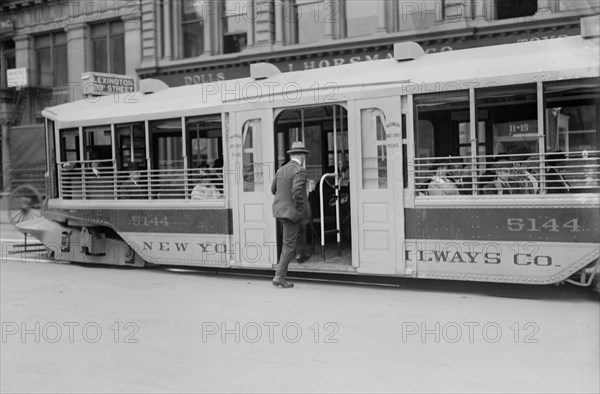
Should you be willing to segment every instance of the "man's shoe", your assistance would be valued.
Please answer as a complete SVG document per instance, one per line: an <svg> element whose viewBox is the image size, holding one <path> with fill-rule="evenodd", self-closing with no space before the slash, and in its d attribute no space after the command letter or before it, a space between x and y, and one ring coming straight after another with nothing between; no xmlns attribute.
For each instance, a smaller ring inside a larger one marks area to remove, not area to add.
<svg viewBox="0 0 600 394"><path fill-rule="evenodd" d="M298 263L302 263L310 259L311 257L311 255L297 255L296 258L296 262Z"/></svg>
<svg viewBox="0 0 600 394"><path fill-rule="evenodd" d="M279 279L281 280L273 280L272 284L277 287L284 288L290 288L294 286L293 284L288 282L284 279Z"/></svg>

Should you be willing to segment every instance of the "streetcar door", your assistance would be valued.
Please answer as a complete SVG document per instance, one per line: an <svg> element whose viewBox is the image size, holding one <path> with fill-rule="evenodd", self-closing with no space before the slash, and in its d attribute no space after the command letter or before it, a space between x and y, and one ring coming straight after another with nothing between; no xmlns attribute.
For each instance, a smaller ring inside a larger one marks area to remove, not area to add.
<svg viewBox="0 0 600 394"><path fill-rule="evenodd" d="M247 111L235 113L231 115L232 124L228 138L228 147L230 151L229 164L227 171L234 183L229 190L238 190L235 194L237 201L233 201L234 239L235 263L245 267L269 267L276 262L275 222L272 218L271 206L273 199L270 190L270 181L272 177L273 152L264 146L273 146L272 119L272 112L265 110L263 111Z"/></svg>
<svg viewBox="0 0 600 394"><path fill-rule="evenodd" d="M395 191L397 187L397 178L402 176L402 153L401 104L399 96L355 101L353 115L354 119L350 125L356 129L350 133L354 136L356 181L351 183L352 192L356 197L353 209L358 213L354 216L358 235L352 248L357 248L358 262L358 271L366 273L396 274L396 261L401 261L401 251L404 239L403 194L402 189Z"/></svg>
<svg viewBox="0 0 600 394"><path fill-rule="evenodd" d="M315 255L310 264L304 264L304 267L314 268L343 269L352 266L351 241L351 200L349 190L349 178L351 171L348 160L349 149L348 144L348 112L345 106L340 104L288 108L280 110L275 117L275 168L278 169L290 160L286 152L295 141L302 141L309 153L306 158L305 166L309 183L308 196L312 217L306 229L308 246ZM326 259L327 265L319 264Z"/></svg>

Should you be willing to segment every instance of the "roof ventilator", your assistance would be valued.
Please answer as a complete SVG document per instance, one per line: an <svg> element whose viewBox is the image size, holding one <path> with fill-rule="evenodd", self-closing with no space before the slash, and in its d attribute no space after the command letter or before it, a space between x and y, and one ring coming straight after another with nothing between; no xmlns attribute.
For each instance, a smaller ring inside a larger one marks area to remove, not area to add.
<svg viewBox="0 0 600 394"><path fill-rule="evenodd" d="M394 44L394 59L399 62L401 61L414 60L426 54L422 47L418 44L414 42L403 42Z"/></svg>
<svg viewBox="0 0 600 394"><path fill-rule="evenodd" d="M169 89L169 87L166 83L161 80L152 78L144 79L139 81L139 90L141 93L148 94L158 92L164 90Z"/></svg>
<svg viewBox="0 0 600 394"><path fill-rule="evenodd" d="M259 63L255 63L250 65L250 75L252 79L257 80L265 79L282 73L275 65L265 62L261 62Z"/></svg>
<svg viewBox="0 0 600 394"><path fill-rule="evenodd" d="M582 38L596 38L600 36L600 15L594 15L590 16L581 18L581 34Z"/></svg>

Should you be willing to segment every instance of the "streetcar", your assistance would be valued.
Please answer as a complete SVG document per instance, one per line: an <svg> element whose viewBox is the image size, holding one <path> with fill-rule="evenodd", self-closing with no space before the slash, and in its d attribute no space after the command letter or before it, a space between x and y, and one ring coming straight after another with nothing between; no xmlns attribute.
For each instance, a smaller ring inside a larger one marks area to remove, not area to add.
<svg viewBox="0 0 600 394"><path fill-rule="evenodd" d="M146 265L271 270L278 258L280 231L273 216L270 187L275 171L289 159L285 154L294 141L302 141L310 152L306 161L312 217L306 232L315 254L306 262L290 264L290 272L330 273L541 285L565 282L587 286L600 276L600 140L599 37L584 35L428 54L415 42L398 43L390 58L285 74L269 63L251 64L248 78L170 88L155 81L141 81L139 92L85 99L44 109L47 158L46 195L40 215L17 224L19 230L40 240L53 260L138 267Z"/></svg>

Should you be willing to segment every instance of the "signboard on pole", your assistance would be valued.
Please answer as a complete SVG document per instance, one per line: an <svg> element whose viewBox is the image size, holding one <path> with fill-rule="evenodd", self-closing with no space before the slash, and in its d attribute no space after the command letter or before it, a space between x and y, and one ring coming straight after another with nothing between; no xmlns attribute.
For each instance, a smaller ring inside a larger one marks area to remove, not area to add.
<svg viewBox="0 0 600 394"><path fill-rule="evenodd" d="M24 66L19 68L7 69L7 86L10 88L16 88L18 89L29 86L28 75L27 70Z"/></svg>
<svg viewBox="0 0 600 394"><path fill-rule="evenodd" d="M81 75L83 94L86 95L104 95L122 93L133 93L136 89L135 79L133 76L92 72L86 72Z"/></svg>
<svg viewBox="0 0 600 394"><path fill-rule="evenodd" d="M14 24L11 18L0 18L0 36L11 36L14 32Z"/></svg>

